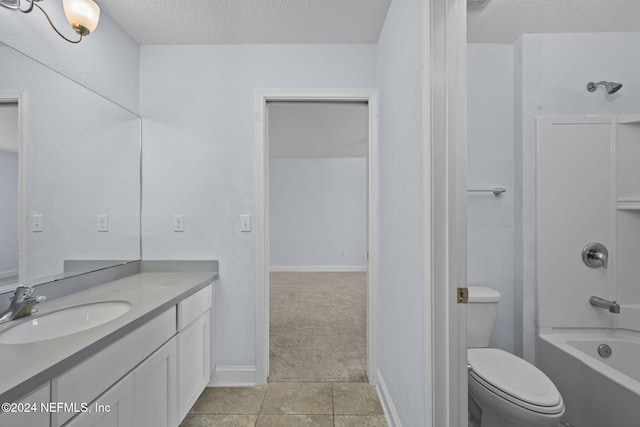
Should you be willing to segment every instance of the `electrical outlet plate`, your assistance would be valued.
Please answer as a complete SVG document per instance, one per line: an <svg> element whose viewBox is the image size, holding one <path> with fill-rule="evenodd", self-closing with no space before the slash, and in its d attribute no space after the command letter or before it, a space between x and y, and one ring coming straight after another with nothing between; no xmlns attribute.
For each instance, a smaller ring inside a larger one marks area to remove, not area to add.
<svg viewBox="0 0 640 427"><path fill-rule="evenodd" d="M108 232L108 215L103 214L99 214L98 217L98 231L101 232Z"/></svg>
<svg viewBox="0 0 640 427"><path fill-rule="evenodd" d="M174 232L184 232L184 215L180 214L176 214L175 216L174 214Z"/></svg>

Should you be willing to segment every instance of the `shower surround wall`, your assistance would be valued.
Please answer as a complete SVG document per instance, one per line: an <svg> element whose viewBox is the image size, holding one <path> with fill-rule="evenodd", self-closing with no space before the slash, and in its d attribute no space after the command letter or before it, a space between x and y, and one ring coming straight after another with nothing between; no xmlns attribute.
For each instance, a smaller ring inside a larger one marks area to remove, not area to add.
<svg viewBox="0 0 640 427"><path fill-rule="evenodd" d="M544 116L633 114L638 112L640 103L640 85L636 84L640 71L640 33L589 33L585 34L525 34L512 45L469 44L469 187L495 184L482 179L489 173L497 175L497 170L504 170L503 162L513 162L513 187L504 195L512 198L513 208L507 199L492 202L473 196L469 196L469 284L494 283L504 287L497 326L501 332L494 337L495 345L534 362L536 329L535 216L535 165L536 118ZM482 216L492 214L507 219L512 209L514 219L512 236L490 237L491 222ZM586 90L587 82L601 80L618 81L624 85L618 93L606 97L602 87L592 94ZM498 267L489 261L494 257L499 257L507 247L513 248L513 260L508 252ZM504 130L513 128L512 146L502 141ZM504 64L509 50L513 48L513 63ZM491 81L500 82L497 88L491 88ZM512 270L513 284L506 284ZM513 342L509 336L513 324ZM509 187L509 177L504 186Z"/></svg>
<svg viewBox="0 0 640 427"><path fill-rule="evenodd" d="M636 284L640 271L637 256L640 249L640 115L636 115L545 118L537 119L537 233L538 327L543 328L619 328L640 331L640 292ZM602 243L608 250L607 268L588 268L579 255L584 246L591 242ZM591 295L620 302L620 313L613 315L606 310L594 309L588 302Z"/></svg>
<svg viewBox="0 0 640 427"><path fill-rule="evenodd" d="M618 258L615 243L615 233L614 126L612 117L595 118L561 119L543 118L538 120L537 126L536 229L537 261L537 303L539 307L537 325L542 328L560 327L593 328L612 327L612 316L608 311L595 309L588 303L590 296L598 296L610 300L616 300L614 281ZM581 255L582 247L591 242L598 242L608 248L608 268L590 268L583 263Z"/></svg>

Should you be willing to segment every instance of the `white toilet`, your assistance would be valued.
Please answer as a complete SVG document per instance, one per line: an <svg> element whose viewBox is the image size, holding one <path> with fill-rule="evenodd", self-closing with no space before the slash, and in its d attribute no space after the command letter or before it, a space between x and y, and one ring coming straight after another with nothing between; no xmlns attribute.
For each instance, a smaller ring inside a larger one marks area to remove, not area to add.
<svg viewBox="0 0 640 427"><path fill-rule="evenodd" d="M561 395L550 379L540 370L526 361L508 352L498 349L488 348L495 322L500 293L489 287L469 286L467 313L467 352L470 368L468 380L469 398L470 426L491 427L555 427L560 425L560 420L564 412L564 404Z"/></svg>

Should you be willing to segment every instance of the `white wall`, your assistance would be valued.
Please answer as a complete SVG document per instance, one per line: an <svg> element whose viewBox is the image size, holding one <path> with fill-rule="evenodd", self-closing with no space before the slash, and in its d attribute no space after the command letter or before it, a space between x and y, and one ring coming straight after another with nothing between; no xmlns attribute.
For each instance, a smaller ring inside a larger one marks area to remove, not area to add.
<svg viewBox="0 0 640 427"><path fill-rule="evenodd" d="M144 140L143 256L147 259L216 259L220 261L220 278L216 287L216 361L220 366L255 365L256 244L255 233L240 233L240 214L255 214L256 204L255 139L256 126L255 95L257 88L375 87L375 45L225 45L219 46L141 46L141 108ZM173 214L184 214L185 231L177 234L172 231Z"/></svg>
<svg viewBox="0 0 640 427"><path fill-rule="evenodd" d="M423 193L424 174L428 172L423 169L423 73L428 64L423 64L423 8L429 4L416 0L392 2L379 40L377 52L377 82L380 93L379 136L380 181L379 210L380 227L379 241L378 340L377 344L378 366L403 426L425 426L425 392L427 387L425 368L426 353L431 351L424 325L425 295L429 274L424 265L425 249L423 245L423 219L426 208Z"/></svg>
<svg viewBox="0 0 640 427"><path fill-rule="evenodd" d="M12 47L81 84L132 111L137 113L139 105L139 46L111 20L108 15L101 13L99 24L95 31L78 44L72 44L65 41L52 30L43 14L38 9L26 14L0 7L0 42ZM42 7L46 10L60 31L73 40L76 35L67 21L60 1L42 2Z"/></svg>
<svg viewBox="0 0 640 427"><path fill-rule="evenodd" d="M514 251L514 146L513 142L514 122L514 67L513 46L509 44L468 44L468 102L467 183L469 189L488 189L502 186L508 190L497 198L491 193L468 193L467 218L468 285L490 286L502 293L491 345L521 355L521 348L516 350L517 337L522 335L522 298L518 300L515 290Z"/></svg>
<svg viewBox="0 0 640 427"><path fill-rule="evenodd" d="M365 158L271 158L269 166L270 227L269 231L270 247L270 261L272 270L284 267L322 267L323 271L340 270L345 267L356 267L357 271L366 269L366 213L366 174L367 166Z"/></svg>

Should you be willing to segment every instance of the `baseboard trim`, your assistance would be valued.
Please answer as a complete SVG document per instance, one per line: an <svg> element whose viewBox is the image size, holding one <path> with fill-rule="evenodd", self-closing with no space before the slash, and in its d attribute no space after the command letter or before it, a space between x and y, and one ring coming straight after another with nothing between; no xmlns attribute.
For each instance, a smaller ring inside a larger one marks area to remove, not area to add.
<svg viewBox="0 0 640 427"><path fill-rule="evenodd" d="M270 272L367 272L367 267L365 266L270 266Z"/></svg>
<svg viewBox="0 0 640 427"><path fill-rule="evenodd" d="M382 374L379 369L376 370L377 382L377 389L380 401L382 405L384 413L388 423L389 427L403 427L399 417L388 390Z"/></svg>
<svg viewBox="0 0 640 427"><path fill-rule="evenodd" d="M240 366L226 365L221 366L219 364L216 368L208 387L251 387L256 385L256 365L244 365Z"/></svg>

